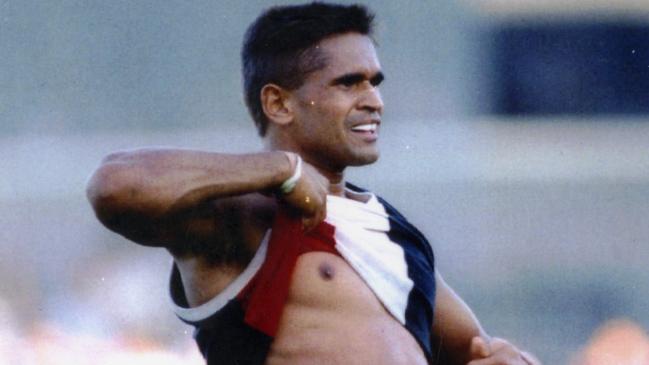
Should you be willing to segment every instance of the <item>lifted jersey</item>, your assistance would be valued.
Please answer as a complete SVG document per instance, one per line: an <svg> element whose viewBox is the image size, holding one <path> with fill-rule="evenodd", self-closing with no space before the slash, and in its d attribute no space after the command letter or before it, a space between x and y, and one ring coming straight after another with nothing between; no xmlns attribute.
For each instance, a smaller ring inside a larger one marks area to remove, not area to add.
<svg viewBox="0 0 649 365"><path fill-rule="evenodd" d="M384 200L348 184L348 189L366 195L367 203L333 196L327 196L327 219L307 235L301 231L301 221L280 212L248 266L226 289L211 300L199 306L190 308L187 303L178 270L174 264L170 285L176 314L184 321L196 327L195 336L199 348L209 364L263 364L277 329L289 288L291 275L298 257L305 252L321 251L339 255L357 272L392 316L406 328L420 344L427 358L431 361L431 332L435 297L434 258L430 245L420 232Z"/></svg>

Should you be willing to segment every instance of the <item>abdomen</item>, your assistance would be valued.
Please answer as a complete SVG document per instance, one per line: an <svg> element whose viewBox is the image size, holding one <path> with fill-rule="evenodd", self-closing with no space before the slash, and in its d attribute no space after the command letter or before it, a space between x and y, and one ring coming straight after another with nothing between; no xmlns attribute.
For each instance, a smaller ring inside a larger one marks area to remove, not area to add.
<svg viewBox="0 0 649 365"><path fill-rule="evenodd" d="M267 364L375 364L406 365L427 364L422 349L405 327L390 315L360 277L342 258L328 253L312 252L300 256L292 276L287 302L280 320L279 329L268 356Z"/></svg>

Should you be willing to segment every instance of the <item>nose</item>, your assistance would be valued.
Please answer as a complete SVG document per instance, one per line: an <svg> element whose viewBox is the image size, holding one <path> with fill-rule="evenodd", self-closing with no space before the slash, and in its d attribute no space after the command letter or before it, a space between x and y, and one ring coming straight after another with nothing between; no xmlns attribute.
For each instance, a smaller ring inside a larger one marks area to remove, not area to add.
<svg viewBox="0 0 649 365"><path fill-rule="evenodd" d="M382 99L380 92L377 86L370 86L362 96L359 104L359 108L374 113L374 112L382 114L384 105Z"/></svg>

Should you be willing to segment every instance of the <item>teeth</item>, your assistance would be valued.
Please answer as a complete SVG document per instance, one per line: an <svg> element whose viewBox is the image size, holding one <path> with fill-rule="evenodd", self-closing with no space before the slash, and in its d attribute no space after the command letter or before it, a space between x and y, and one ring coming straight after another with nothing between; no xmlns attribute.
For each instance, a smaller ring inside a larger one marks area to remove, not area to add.
<svg viewBox="0 0 649 365"><path fill-rule="evenodd" d="M369 124L365 124L357 126L351 129L354 131L357 131L372 132L376 131L377 127L377 125L373 123Z"/></svg>

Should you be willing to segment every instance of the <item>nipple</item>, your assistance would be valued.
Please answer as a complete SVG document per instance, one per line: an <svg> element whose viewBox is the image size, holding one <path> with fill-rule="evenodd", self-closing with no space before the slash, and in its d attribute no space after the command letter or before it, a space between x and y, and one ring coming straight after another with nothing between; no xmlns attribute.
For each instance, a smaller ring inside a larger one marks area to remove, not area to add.
<svg viewBox="0 0 649 365"><path fill-rule="evenodd" d="M320 264L318 269L319 271L320 276L325 280L330 280L333 278L334 274L334 269L328 262L324 262Z"/></svg>

